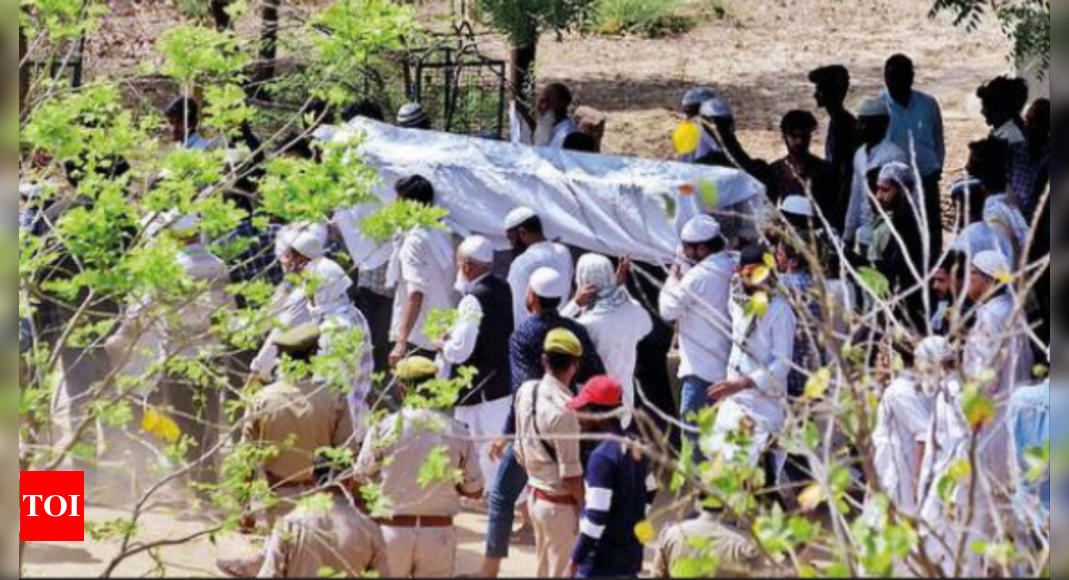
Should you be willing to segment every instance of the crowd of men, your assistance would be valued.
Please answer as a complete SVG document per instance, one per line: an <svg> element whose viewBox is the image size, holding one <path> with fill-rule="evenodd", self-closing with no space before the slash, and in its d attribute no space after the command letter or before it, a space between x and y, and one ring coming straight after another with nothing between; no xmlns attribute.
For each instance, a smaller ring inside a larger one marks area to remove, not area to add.
<svg viewBox="0 0 1069 580"><path fill-rule="evenodd" d="M782 120L786 156L772 163L749 156L737 137L732 104L709 88L686 92L674 141L679 162L740 169L766 185L769 211L759 239L727 239L717 217L698 214L680 230L677 262L653 265L583 252L552 240L536 208L517 207L499 227L513 249L506 258L483 236L459 239L445 229L418 228L402 235L388 264L375 270L348 270L333 259L338 235L336 223L259 225L255 179L245 179L230 198L251 215L228 239L247 240L247 251L223 261L197 233L196 216L175 216L165 224L183 244L179 265L188 277L213 289L156 333L137 315L147 304L113 305L124 322L101 353L66 346L60 349L70 416L75 420L89 412L79 399L115 365L134 375L146 343L183 345L196 357L220 348L208 340L215 311L240 306L224 290L230 283L267 279L277 288L270 312L278 322L258 353L245 353L240 370L260 383L241 428L241 441L280 450L265 457L259 475L282 500L264 513L249 511L248 529L260 518L274 530L262 557L219 563L232 576L310 577L329 569L347 576L446 578L456 576L457 518L468 507L484 505L489 519L482 577L497 577L511 550L517 513L529 521L536 542L538 577L636 577L643 571L644 548L634 531L647 517L659 488L654 459L643 453L639 415L694 446L697 456L769 468L774 481L799 484L812 474L777 443L805 398L806 384L847 344L886 344L900 365L891 364L874 348L865 364L894 375L882 389L873 441L878 484L899 511L925 522L930 557L953 574L956 557L935 534L950 529L974 539L992 538L1007 516L1026 526L1049 518L1049 483L1040 491L1022 476L1021 456L1045 441L1049 399L1032 363L1049 360L1049 101L1030 102L1023 79L995 78L977 91L991 132L971 144L966 178L946 185L946 143L938 100L914 88L913 62L899 54L887 61L885 90L849 112L850 74L839 65L813 71L816 102L830 117L824 158L811 152L819 120L809 111L791 111ZM724 570L753 571L763 562L750 536L705 501L697 517L663 531L654 573L663 578L707 544ZM994 402L996 417L980 436L981 508L969 525L936 484L956 463L969 458L972 430L961 408L968 384L978 384ZM551 85L540 94L528 136L531 145L593 153L601 137L571 118L572 95L564 85ZM184 432L201 434L193 454L215 448L221 436L195 424L221 417L222 397L200 409L194 387L165 375L149 397L174 413ZM294 367L343 348L339 338L352 329L365 341L359 359L343 366L351 387L342 397ZM201 134L197 102L183 98L167 111L178 146L197 149L220 146ZM436 184L415 174L394 184L398 199L434 206ZM63 313L47 306L21 329L49 344L58 340ZM472 368L476 377L448 409L429 404L440 381L461 376ZM20 212L20 224L42 235L70 205ZM399 111L398 126L429 131L433 122L416 103ZM457 310L456 322L444 337L428 336L427 323L438 310ZM329 509L310 512L296 503L314 492L330 497ZM674 396L668 369L673 343L677 344L679 393ZM364 103L337 116L382 118L381 111ZM314 148L295 138L282 154L315 157ZM718 408L712 432L699 430L700 418L711 407ZM984 557L969 554L969 572L988 573ZM351 463L317 452L326 448L351 450ZM206 461L194 479L211 482L219 476ZM450 476L424 482L428 461ZM385 395L373 377L382 371L393 377ZM376 493L386 514L367 508ZM35 189L20 189L31 208Z"/></svg>

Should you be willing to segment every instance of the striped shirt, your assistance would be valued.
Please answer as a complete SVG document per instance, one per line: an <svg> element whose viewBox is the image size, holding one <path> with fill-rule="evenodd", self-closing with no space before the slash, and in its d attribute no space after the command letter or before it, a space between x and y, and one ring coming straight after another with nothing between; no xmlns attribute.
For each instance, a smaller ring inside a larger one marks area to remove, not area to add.
<svg viewBox="0 0 1069 580"><path fill-rule="evenodd" d="M587 465L585 506L580 526L580 538L572 556L580 578L612 578L637 577L643 568L644 549L635 532L636 526L645 521L657 490L656 478L650 475L650 468L648 459L636 460L630 450L626 449L618 442L603 442L594 452Z"/></svg>

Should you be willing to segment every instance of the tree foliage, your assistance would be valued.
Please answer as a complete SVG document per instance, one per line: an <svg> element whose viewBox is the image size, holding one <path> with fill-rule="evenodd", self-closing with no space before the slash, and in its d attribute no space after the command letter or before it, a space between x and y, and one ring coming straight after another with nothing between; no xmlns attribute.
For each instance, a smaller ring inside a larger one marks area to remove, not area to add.
<svg viewBox="0 0 1069 580"><path fill-rule="evenodd" d="M1013 41L1014 45L1012 56L1018 64L1029 64L1037 58L1041 59L1044 71L1049 70L1050 58L1050 0L936 0L931 12L933 16L945 12L953 15L956 24L972 30L978 27L985 18L995 18L999 21L1006 36Z"/></svg>

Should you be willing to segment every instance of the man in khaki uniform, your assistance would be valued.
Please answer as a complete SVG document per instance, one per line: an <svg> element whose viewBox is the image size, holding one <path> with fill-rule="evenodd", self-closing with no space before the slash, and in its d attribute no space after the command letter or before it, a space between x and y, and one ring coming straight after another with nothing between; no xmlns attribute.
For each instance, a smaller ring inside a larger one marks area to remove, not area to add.
<svg viewBox="0 0 1069 580"><path fill-rule="evenodd" d="M391 571L397 578L454 578L457 550L457 537L453 519L461 512L461 497L476 499L482 498L484 484L473 441L467 428L435 409L427 408L434 394L426 392L425 387L437 378L438 368L430 359L416 357L401 361L397 366L396 379L405 402L403 409L370 429L358 459L355 474L358 485L375 485L384 495L386 509L392 516L378 520L383 529L389 555Z"/></svg>
<svg viewBox="0 0 1069 580"><path fill-rule="evenodd" d="M254 396L249 408L243 432L243 441L265 448L275 448L278 452L276 456L266 461L263 467L263 474L272 489L280 498L280 503L269 514L270 524L293 509L296 501L314 488L313 469L315 451L325 448L346 448L358 454L360 442L355 437L351 414L344 396L316 383L310 378L295 379L285 375L281 381L265 388ZM306 324L282 334L274 342L283 357L297 363L309 363L318 352L319 330L315 324Z"/></svg>
<svg viewBox="0 0 1069 580"><path fill-rule="evenodd" d="M258 574L258 578L313 578L336 574L348 578L359 578L374 574L381 578L391 578L388 555L382 531L376 523L356 509L351 496L339 478L340 470L333 470L328 462L316 467L316 475L320 493L328 497L331 503L322 510L311 508L299 508L278 523L266 545L264 563Z"/></svg>
<svg viewBox="0 0 1069 580"><path fill-rule="evenodd" d="M566 408L572 396L570 386L575 379L584 352L580 340L570 331L559 329L550 332L546 339L543 360L545 375L542 380L525 383L518 392L516 405L517 437L515 446L517 461L528 472L531 495L530 516L534 526L539 567L537 578L565 578L570 570L572 551L578 541L580 514L584 496L583 472L580 447L581 427L577 416Z"/></svg>
<svg viewBox="0 0 1069 580"><path fill-rule="evenodd" d="M721 522L719 511L703 508L702 514L698 518L675 525L665 530L661 537L660 546L657 552L653 572L653 578L665 578L688 577L680 570L674 570L681 563L689 560L714 559L718 561L717 578L741 578L758 577L762 569L762 557L752 541L742 533ZM709 545L709 553L697 550L694 545Z"/></svg>

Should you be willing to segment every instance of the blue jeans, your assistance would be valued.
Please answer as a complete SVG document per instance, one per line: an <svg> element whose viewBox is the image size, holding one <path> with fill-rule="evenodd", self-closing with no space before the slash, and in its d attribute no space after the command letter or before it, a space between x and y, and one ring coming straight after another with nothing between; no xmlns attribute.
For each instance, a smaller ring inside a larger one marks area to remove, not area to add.
<svg viewBox="0 0 1069 580"><path fill-rule="evenodd" d="M697 415L705 409L713 405L716 402L710 400L707 393L712 384L696 376L691 376L683 379L681 398L682 402L681 407L681 419L687 425L692 427L696 426L696 422L690 419L690 415ZM688 437L693 440L697 438L695 434L688 434Z"/></svg>
<svg viewBox="0 0 1069 580"><path fill-rule="evenodd" d="M508 558L515 516L516 504L528 483L528 475L517 461L514 447L511 443L506 449L497 473L489 500L489 524L487 534L487 558L503 560Z"/></svg>

